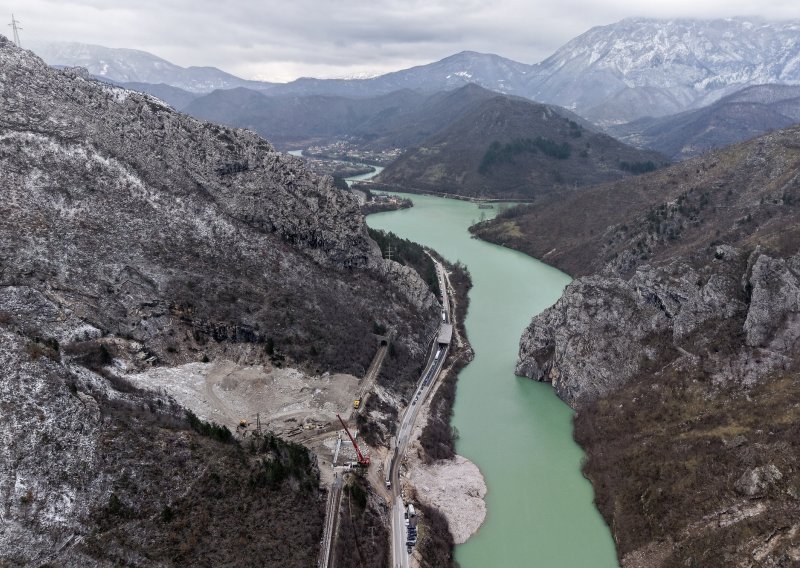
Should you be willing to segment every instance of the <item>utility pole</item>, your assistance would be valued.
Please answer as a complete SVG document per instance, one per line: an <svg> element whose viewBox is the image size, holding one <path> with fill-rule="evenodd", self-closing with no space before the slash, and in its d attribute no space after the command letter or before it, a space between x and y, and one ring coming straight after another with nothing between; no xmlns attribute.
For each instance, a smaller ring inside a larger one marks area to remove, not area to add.
<svg viewBox="0 0 800 568"><path fill-rule="evenodd" d="M15 18L12 12L12 20L9 25L13 30L13 40L17 47L21 47L18 31L24 29L18 26L19 22Z"/></svg>

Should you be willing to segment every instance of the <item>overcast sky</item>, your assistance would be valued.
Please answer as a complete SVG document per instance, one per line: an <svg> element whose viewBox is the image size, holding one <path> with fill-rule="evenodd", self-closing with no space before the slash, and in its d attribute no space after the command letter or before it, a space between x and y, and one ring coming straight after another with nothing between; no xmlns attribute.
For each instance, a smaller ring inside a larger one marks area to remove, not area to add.
<svg viewBox="0 0 800 568"><path fill-rule="evenodd" d="M463 50L490 52L531 64L542 60L565 42L593 26L607 24L632 16L706 18L756 15L775 20L800 19L800 0L495 0L375 0L368 2L345 0L153 0L0 0L8 22L12 11L22 23L21 42L50 40L73 41L146 50L179 65L212 65L242 77L284 82L301 76L334 77L365 73L381 73L434 61ZM10 29L4 26L2 33L10 35Z"/></svg>

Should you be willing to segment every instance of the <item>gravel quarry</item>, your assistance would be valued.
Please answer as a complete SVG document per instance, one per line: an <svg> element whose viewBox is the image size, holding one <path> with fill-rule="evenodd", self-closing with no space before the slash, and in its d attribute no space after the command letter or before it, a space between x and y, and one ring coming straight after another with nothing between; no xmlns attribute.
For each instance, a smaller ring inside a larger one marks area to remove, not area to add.
<svg viewBox="0 0 800 568"><path fill-rule="evenodd" d="M212 420L234 431L243 419L254 429L258 413L262 429L290 438L301 431L322 428L333 422L337 423L336 414L352 407L352 395L357 391L358 379L352 375L338 374L309 375L297 369L272 367L268 365L242 366L228 360L218 360L208 363L191 363L169 368L154 368L143 373L127 375L127 379L137 386L165 392L205 420Z"/></svg>

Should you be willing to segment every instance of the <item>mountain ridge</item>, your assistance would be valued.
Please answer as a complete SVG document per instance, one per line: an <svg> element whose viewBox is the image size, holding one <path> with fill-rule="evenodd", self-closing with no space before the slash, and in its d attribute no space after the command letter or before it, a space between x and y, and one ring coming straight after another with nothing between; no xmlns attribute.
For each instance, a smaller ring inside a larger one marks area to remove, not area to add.
<svg viewBox="0 0 800 568"><path fill-rule="evenodd" d="M769 83L800 84L800 24L796 21L770 22L756 18L737 18L712 20L632 18L604 26L597 26L572 39L540 63L526 64L492 54L463 51L434 62L369 78L352 80L301 78L288 83L267 83L227 78L229 86L246 86L275 95L305 95L318 94L354 97L374 96L405 88L429 92L452 89L473 81L487 89L566 107L594 122L605 126L627 122L645 116L662 116L706 105L747 85ZM82 65L78 56L60 62L65 65ZM108 77L128 81L132 78Z"/></svg>
<svg viewBox="0 0 800 568"><path fill-rule="evenodd" d="M621 140L641 148L647 148L661 152L675 160L695 156L703 152L759 136L767 131L781 129L800 122L800 86L767 84L748 87L724 97L708 106L658 118L643 118L633 122L607 128L608 132Z"/></svg>
<svg viewBox="0 0 800 568"><path fill-rule="evenodd" d="M747 84L776 82L797 84L800 80L800 25L796 20L772 23L757 19L738 18L709 20L632 18L608 25L593 28L570 41L543 62L527 93L532 98L571 108L588 119L601 124L625 122L644 116L659 116L707 104Z"/></svg>
<svg viewBox="0 0 800 568"><path fill-rule="evenodd" d="M104 46L74 42L32 42L32 49L51 65L63 67L84 67L93 75L116 82L157 84L162 83L192 92L208 92L215 89L242 86L268 88L271 83L242 79L214 67L199 66L181 67L146 51L126 48L109 48Z"/></svg>
<svg viewBox="0 0 800 568"><path fill-rule="evenodd" d="M497 94L470 83L457 89L427 95L408 89L404 89L377 96L358 99L330 95L315 95L297 96L290 95L272 96L246 89L234 89L214 92L195 99L182 110L199 118L239 127L247 127L284 145L301 146L317 140L328 141L351 137L359 147L377 151L414 145L446 126L474 103Z"/></svg>

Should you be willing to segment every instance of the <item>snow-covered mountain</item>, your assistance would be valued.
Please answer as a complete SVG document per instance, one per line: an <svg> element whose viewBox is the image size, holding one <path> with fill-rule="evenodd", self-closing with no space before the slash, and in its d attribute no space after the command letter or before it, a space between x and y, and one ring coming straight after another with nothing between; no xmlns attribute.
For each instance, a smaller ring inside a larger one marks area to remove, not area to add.
<svg viewBox="0 0 800 568"><path fill-rule="evenodd" d="M377 76L324 79L304 77L288 83L280 84L242 79L213 67L181 67L148 52L138 50L106 47L74 42L31 43L32 50L51 66L84 67L94 76L119 83L137 83L164 84L195 93L206 93L219 89L230 89L242 87L268 92L272 95L330 95L363 97L380 95L407 88L430 93L443 90L450 90L472 83L503 93L520 93L527 83L528 75L534 67L495 55L465 51L432 63Z"/></svg>
<svg viewBox="0 0 800 568"><path fill-rule="evenodd" d="M245 80L213 67L181 67L147 52L133 49L114 48L75 42L32 42L30 48L50 65L70 67L84 67L93 75L116 82L135 83L165 84L191 92L200 93L210 92L216 89L227 89L245 86L252 88L268 87L270 83L264 83Z"/></svg>
<svg viewBox="0 0 800 568"><path fill-rule="evenodd" d="M373 80L392 90L403 88L414 88L427 91L448 90L472 83L488 89L503 93L514 93L520 90L535 67L492 54L487 54L470 51L464 51L436 62L384 75Z"/></svg>
<svg viewBox="0 0 800 568"><path fill-rule="evenodd" d="M769 83L800 84L800 22L772 23L756 19L734 18L713 20L675 20L627 19L611 25L593 28L569 42L538 66L525 94L533 99L558 104L599 123L620 123L644 116L660 116L706 105L744 86Z"/></svg>
<svg viewBox="0 0 800 568"><path fill-rule="evenodd" d="M272 95L331 95L362 98L386 94L405 88L428 93L458 88L471 82L491 90L566 107L601 125L614 125L647 116L664 116L711 104L724 96L754 84L800 84L800 21L780 23L741 18L709 20L659 20L638 18L593 28L569 42L541 63L532 66L491 54L464 51L438 61L370 78L332 79L302 78L283 84L248 81L209 67L182 68L146 52L77 44L40 44L34 50L52 65L83 66L94 75L121 82L162 83L197 93L245 86Z"/></svg>

